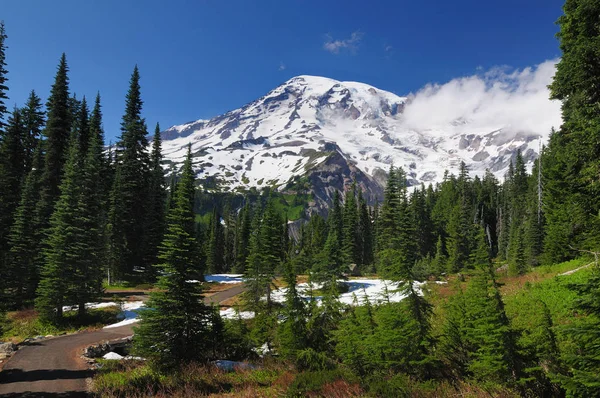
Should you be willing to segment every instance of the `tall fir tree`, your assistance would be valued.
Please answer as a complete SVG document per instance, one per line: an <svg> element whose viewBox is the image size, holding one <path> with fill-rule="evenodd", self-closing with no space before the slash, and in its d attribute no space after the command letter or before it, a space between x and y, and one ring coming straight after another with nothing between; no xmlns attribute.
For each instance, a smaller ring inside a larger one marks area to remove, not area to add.
<svg viewBox="0 0 600 398"><path fill-rule="evenodd" d="M203 303L201 284L188 282L195 273L193 266L197 253L194 206L195 187L191 151L188 146L188 152L174 198L174 203L167 216L168 225L159 256L162 263L157 266L162 271L158 283L161 290L152 293L147 310L141 313L141 322L134 335L134 347L137 353L150 360L155 366L171 368L190 361L205 362L211 359L212 345L221 341L220 336L212 338L215 314L213 309Z"/></svg>
<svg viewBox="0 0 600 398"><path fill-rule="evenodd" d="M234 271L238 273L244 273L247 259L250 240L251 216L250 205L248 201L247 201L240 211L238 215L235 244L236 244L236 260Z"/></svg>
<svg viewBox="0 0 600 398"><path fill-rule="evenodd" d="M210 273L224 273L224 229L221 220L221 216L215 207L213 210L209 225L208 241L206 243L206 248L207 270Z"/></svg>
<svg viewBox="0 0 600 398"><path fill-rule="evenodd" d="M116 174L111 193L110 238L111 256L113 260L112 266L118 278L132 279L135 274L134 270L143 270L146 244L146 239L143 220L147 217L146 197L148 184L150 176L149 165L147 131L145 120L141 117L142 103L139 80L140 76L136 65L131 77L129 89L126 98L126 108L121 124L121 136L116 149Z"/></svg>
<svg viewBox="0 0 600 398"><path fill-rule="evenodd" d="M147 200L147 213L148 215L145 228L146 242L146 252L144 262L144 270L147 274L148 281L156 278L154 265L157 264L159 245L163 238L165 227L166 197L165 177L161 163L162 159L161 146L161 136L159 123L157 123L155 128L150 157L150 175Z"/></svg>
<svg viewBox="0 0 600 398"><path fill-rule="evenodd" d="M25 173L25 153L23 145L23 141L25 136L25 128L23 124L21 111L16 107L8 120L5 136L0 143L0 190L1 194L0 199L0 274L5 266L6 257L9 249L8 240L10 229L13 224L15 213L20 200L20 192Z"/></svg>
<svg viewBox="0 0 600 398"><path fill-rule="evenodd" d="M83 316L86 310L85 303L97 301L103 292L102 283L104 272L103 262L104 258L104 227L105 219L102 212L103 198L102 186L97 182L101 180L103 152L100 137L96 136L88 136L87 152L82 165L76 213L77 228L80 228L80 234L76 237L78 250L70 255L72 259L73 271L70 277L73 282L72 289L73 302L77 303L79 315ZM78 145L81 149L81 143L79 138Z"/></svg>
<svg viewBox="0 0 600 398"><path fill-rule="evenodd" d="M9 99L7 94L8 90L7 82L8 80L7 76L8 72L6 68L6 51L7 47L6 42L7 36L4 23L3 21L0 21L0 136L1 138L4 126L4 116L7 112L6 101Z"/></svg>
<svg viewBox="0 0 600 398"><path fill-rule="evenodd" d="M342 218L342 223L343 227L342 232L342 250L344 265L348 265L352 264L359 265L361 264L360 256L361 248L359 241L359 219L357 203L356 182L353 182L351 189L346 192L344 202Z"/></svg>
<svg viewBox="0 0 600 398"><path fill-rule="evenodd" d="M563 8L564 14L557 20L561 30L557 34L562 55L556 66L556 73L549 87L551 98L562 101L562 124L559 130L552 134L543 161L545 173L544 205L547 224L545 246L549 261L560 261L576 255L569 247L596 249L600 243L600 220L598 216L600 208L600 183L597 177L600 173L600 143L599 136L600 114L599 110L600 96L596 88L600 82L600 54L597 50L600 34L597 27L600 22L600 2L587 0L566 0Z"/></svg>
<svg viewBox="0 0 600 398"><path fill-rule="evenodd" d="M81 176L78 162L79 158L77 141L73 138L60 189L61 194L56 204L55 211L51 214L50 225L45 242L44 264L41 273L41 279L37 291L35 306L43 320L58 324L63 318L63 306L73 297L69 295L75 263L74 259L79 253L79 238L84 234L83 227L77 218L79 205Z"/></svg>
<svg viewBox="0 0 600 398"><path fill-rule="evenodd" d="M78 111L76 115L76 136L78 141L79 149L78 151L80 155L82 164L87 155L90 142L90 134L91 136L90 128L89 111L86 99L84 95L80 104Z"/></svg>
<svg viewBox="0 0 600 398"><path fill-rule="evenodd" d="M41 138L43 128L45 124L45 113L40 99L32 89L25 106L22 110L23 120L26 131L26 135L24 139L25 155L25 168L26 172L30 171L32 167L34 152L37 147L38 142Z"/></svg>
<svg viewBox="0 0 600 398"><path fill-rule="evenodd" d="M50 216L53 212L55 203L60 195L60 186L68 153L68 148L72 122L72 115L70 107L68 68L65 54L63 53L60 60L52 89L46 105L48 113L46 126L44 131L45 141L45 165L42 184L41 197L37 210L40 227L44 230L49 224Z"/></svg>
<svg viewBox="0 0 600 398"><path fill-rule="evenodd" d="M10 299L11 306L18 309L33 301L39 278L39 271L37 265L41 236L40 231L35 228L34 213L39 197L41 175L43 171L42 143L38 141L38 146L34 154L32 167L27 176L24 183L19 204L16 210L14 221L8 237L10 248L6 264L7 274L5 279L11 292Z"/></svg>

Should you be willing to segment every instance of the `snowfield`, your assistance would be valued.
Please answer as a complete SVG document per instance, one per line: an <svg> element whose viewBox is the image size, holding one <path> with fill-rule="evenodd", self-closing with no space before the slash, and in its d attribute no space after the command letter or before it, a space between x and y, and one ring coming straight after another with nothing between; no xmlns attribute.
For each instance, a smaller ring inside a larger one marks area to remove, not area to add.
<svg viewBox="0 0 600 398"><path fill-rule="evenodd" d="M366 298L373 304L381 303L386 301L393 302L398 302L406 297L397 290L397 283L389 280L375 279L353 279L346 281L339 281L349 286L349 291L340 295L340 302L348 305L363 304ZM115 324L104 326L105 329L123 326L139 322L138 310L145 307L143 301L123 302L122 320ZM243 283L242 274L215 274L205 276L206 282L231 283ZM250 311L239 311L234 308L229 308L220 311L220 315L225 319L250 319L254 317L254 313ZM285 302L287 287L272 291L272 300L281 303ZM311 287L308 283L302 283L297 285L298 292L303 299L309 300ZM115 301L105 303L87 303L85 308L100 308L118 305ZM424 283L415 282L414 288L420 293ZM318 284L312 284L312 290L317 290L322 287ZM312 297L319 303L322 299L321 295ZM72 307L64 307L74 311L77 306Z"/></svg>
<svg viewBox="0 0 600 398"><path fill-rule="evenodd" d="M406 297L397 291L398 287L397 283L389 280L373 279L355 279L346 281L338 281L349 286L349 291L340 295L340 302L350 305L354 305L356 299L359 305L363 304L366 298L373 304L381 303L389 299L389 302L398 302ZM309 300L311 287L308 283L302 283L297 285L298 292L303 299ZM282 288L272 292L272 300L282 303L285 301L285 296L287 292L287 288ZM415 282L415 287L419 293L423 283ZM318 284L313 284L312 289L317 291L322 286ZM314 300L321 301L322 296L315 296Z"/></svg>
<svg viewBox="0 0 600 398"><path fill-rule="evenodd" d="M327 159L327 147L334 144L343 157L372 178L380 171L387 171L391 164L402 167L407 173L412 185L442 181L445 169L457 174L461 160L465 162L473 175L482 175L488 168L501 180L517 150L521 150L530 169L541 145L546 141L552 126L557 127L561 124L560 102L548 100L548 86L554 72L554 61L547 61L534 69L528 68L519 73L500 76L496 85L477 76L440 85L430 85L412 96L404 97L363 83L339 81L323 77L303 75L290 79L264 96L244 106L208 120L201 120L172 127L163 132L163 153L165 158L180 166L191 143L195 166L199 178L214 177L224 182L229 188L240 187L282 186L295 176L301 176Z"/></svg>

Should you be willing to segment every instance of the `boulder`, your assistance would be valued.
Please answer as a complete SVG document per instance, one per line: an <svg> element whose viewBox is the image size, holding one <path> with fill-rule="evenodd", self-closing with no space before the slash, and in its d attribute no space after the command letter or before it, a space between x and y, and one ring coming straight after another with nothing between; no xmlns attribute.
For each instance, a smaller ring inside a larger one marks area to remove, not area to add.
<svg viewBox="0 0 600 398"><path fill-rule="evenodd" d="M10 355L16 351L17 350L17 346L14 343L8 342L4 343L0 343L0 354L6 354L6 356Z"/></svg>

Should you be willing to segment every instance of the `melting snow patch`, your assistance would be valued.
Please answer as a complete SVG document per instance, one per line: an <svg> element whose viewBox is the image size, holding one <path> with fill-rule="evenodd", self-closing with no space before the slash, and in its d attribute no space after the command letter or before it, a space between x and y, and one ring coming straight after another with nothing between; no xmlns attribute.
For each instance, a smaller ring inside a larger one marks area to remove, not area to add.
<svg viewBox="0 0 600 398"><path fill-rule="evenodd" d="M112 360L122 360L124 357L114 352L109 352L103 356L103 359Z"/></svg>
<svg viewBox="0 0 600 398"><path fill-rule="evenodd" d="M220 316L225 319L250 319L254 318L254 312L250 311L236 311L236 309L232 308L228 308L228 309L220 311Z"/></svg>
<svg viewBox="0 0 600 398"><path fill-rule="evenodd" d="M137 310L145 306L143 301L136 301L134 302L127 302L123 304L123 312L119 315L125 319L117 323L109 325L104 327L104 329L118 327L127 325L138 322L138 315Z"/></svg>
<svg viewBox="0 0 600 398"><path fill-rule="evenodd" d="M210 275L205 275L205 282L227 283L231 284L236 283L242 283L243 281L243 275L241 274L214 274Z"/></svg>
<svg viewBox="0 0 600 398"><path fill-rule="evenodd" d="M365 297L372 303L379 303L389 300L391 302L398 302L406 298L401 292L397 291L398 287L397 283L389 280L373 279L354 279L347 281L338 281L349 286L348 292L341 294L339 299L341 303L353 305L355 295L359 304L363 304ZM310 300L310 286L306 283L302 283L297 286L300 296L306 300ZM272 294L272 300L282 303L285 301L285 297L287 290L286 288L276 290ZM311 289L315 290L320 289L322 286L318 284L313 284ZM419 293L422 283L415 282L415 287ZM313 296L314 300L321 301L322 296Z"/></svg>

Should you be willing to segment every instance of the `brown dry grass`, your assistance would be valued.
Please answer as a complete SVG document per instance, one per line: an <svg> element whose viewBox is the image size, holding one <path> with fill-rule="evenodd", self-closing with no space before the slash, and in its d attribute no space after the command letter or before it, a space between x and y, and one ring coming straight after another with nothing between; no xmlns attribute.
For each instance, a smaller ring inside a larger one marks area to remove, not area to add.
<svg viewBox="0 0 600 398"><path fill-rule="evenodd" d="M203 283L204 293L205 296L208 297L222 291L228 290L237 286L241 285L241 283L216 283L210 282L212 283Z"/></svg>

